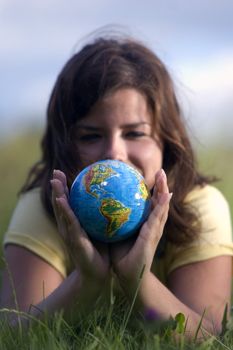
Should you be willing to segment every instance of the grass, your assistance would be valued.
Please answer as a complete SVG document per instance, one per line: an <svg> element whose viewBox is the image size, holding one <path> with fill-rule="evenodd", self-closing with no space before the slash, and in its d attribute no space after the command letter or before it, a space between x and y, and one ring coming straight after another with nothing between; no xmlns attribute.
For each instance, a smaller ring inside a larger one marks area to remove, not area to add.
<svg viewBox="0 0 233 350"><path fill-rule="evenodd" d="M65 322L61 314L57 314L50 320L46 319L42 322L37 320L31 323L27 332L18 329L12 329L7 322L0 318L0 349L33 349L44 349L55 350L76 349L83 350L106 349L111 350L132 349L152 350L162 349L193 349L206 350L233 349L233 324L229 323L223 336L206 338L202 343L198 343L194 340L187 342L183 335L184 321L181 315L175 321L163 323L152 322L147 325L131 315L132 308L113 298L110 302L109 306L106 310L101 306L97 307L86 317L78 320L75 328ZM40 153L39 148L40 132L30 132L0 145L0 166L1 178L0 189L1 193L0 210L0 240L6 230L12 211L17 200L17 194L32 163L38 159ZM216 175L223 179L215 184L221 189L229 202L231 212L233 217L233 186L231 177L233 172L233 150L222 147L213 147L208 150L198 150L200 169L205 173ZM175 328L180 334L179 341L175 341L172 334ZM0 286L1 284L1 270L0 272Z"/></svg>
<svg viewBox="0 0 233 350"><path fill-rule="evenodd" d="M187 341L184 336L184 319L179 315L176 320L171 320L164 323L152 322L146 324L135 317L131 313L131 307L119 300L115 299L114 303L107 308L98 306L88 315L77 320L75 327L73 327L64 320L61 313L57 314L51 319L46 318L42 321L30 319L31 321L29 327L26 331L19 327L14 329L11 328L8 323L2 320L0 324L1 331L0 336L0 349L26 349L35 350L33 349L66 350L70 349L87 350L119 350L124 349L131 350L155 350L190 349L209 350L232 349L233 339L233 325L229 324L225 333L222 337L206 336L201 343L194 339ZM173 337L174 331L180 337ZM29 320L29 316L21 314L21 317L26 316Z"/></svg>

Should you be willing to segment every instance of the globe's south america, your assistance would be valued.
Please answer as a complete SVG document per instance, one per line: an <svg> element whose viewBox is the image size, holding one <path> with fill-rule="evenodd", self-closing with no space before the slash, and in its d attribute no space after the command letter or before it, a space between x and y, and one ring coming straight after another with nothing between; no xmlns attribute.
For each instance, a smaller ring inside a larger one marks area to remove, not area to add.
<svg viewBox="0 0 233 350"><path fill-rule="evenodd" d="M70 204L82 227L91 238L104 242L114 242L126 239L136 233L147 218L149 214L151 206L150 193L143 177L136 169L123 162L115 160L105 160L91 164L80 172L72 184L70 192Z"/></svg>

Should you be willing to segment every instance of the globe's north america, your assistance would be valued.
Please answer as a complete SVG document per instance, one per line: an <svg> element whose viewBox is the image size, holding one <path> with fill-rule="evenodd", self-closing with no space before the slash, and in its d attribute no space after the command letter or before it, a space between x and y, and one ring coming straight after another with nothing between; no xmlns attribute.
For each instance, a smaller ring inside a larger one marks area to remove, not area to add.
<svg viewBox="0 0 233 350"><path fill-rule="evenodd" d="M94 163L82 170L73 182L70 193L70 205L79 220L81 225L90 237L103 242L113 242L128 238L136 233L149 214L151 205L150 198L150 193L142 176L137 170L123 162L114 160L105 160Z"/></svg>

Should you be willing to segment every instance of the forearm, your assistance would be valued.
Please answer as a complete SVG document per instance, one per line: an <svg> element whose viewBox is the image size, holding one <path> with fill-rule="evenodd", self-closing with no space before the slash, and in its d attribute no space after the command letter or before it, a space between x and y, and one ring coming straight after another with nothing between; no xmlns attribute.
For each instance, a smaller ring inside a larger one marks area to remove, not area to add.
<svg viewBox="0 0 233 350"><path fill-rule="evenodd" d="M73 309L81 311L86 311L89 307L95 301L97 296L101 294L101 284L102 283L81 278L81 277L76 270L70 274L59 287L37 306L41 311L45 311L49 314L52 314L58 310L64 310L65 314L69 314L72 308Z"/></svg>
<svg viewBox="0 0 233 350"><path fill-rule="evenodd" d="M45 317L49 317L53 316L57 312L63 312L65 318L69 320L70 322L74 322L76 317L82 313L86 313L90 308L92 308L99 296L101 295L104 283L103 281L96 282L86 279L82 279L76 270L75 270L48 296L38 304L34 306L30 306L30 310L27 311L23 317L20 317L21 322L26 325L32 319L42 319ZM18 318L16 313L12 319L13 323L18 323Z"/></svg>
<svg viewBox="0 0 233 350"><path fill-rule="evenodd" d="M206 310L203 310L202 314L194 311L180 300L150 272L147 277L142 279L139 287L135 305L136 312L137 311L146 319L148 315L151 320L167 320L171 317L174 318L179 313L183 313L187 322L186 329L186 337L192 337L195 335L200 323L202 318L201 328L199 332L198 337L206 336L208 333L215 334L220 331L220 325L214 324L213 320L206 318ZM135 294L135 290L134 292L128 288L125 288L126 293L131 303Z"/></svg>

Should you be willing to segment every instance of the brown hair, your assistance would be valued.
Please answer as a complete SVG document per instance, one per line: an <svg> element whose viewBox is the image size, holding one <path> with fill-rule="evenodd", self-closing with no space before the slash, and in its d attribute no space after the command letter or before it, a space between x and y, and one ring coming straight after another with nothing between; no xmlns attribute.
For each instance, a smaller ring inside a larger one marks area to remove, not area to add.
<svg viewBox="0 0 233 350"><path fill-rule="evenodd" d="M47 111L47 126L42 141L42 159L34 165L21 192L27 191L35 187L41 187L42 201L48 213L53 216L51 201L51 195L50 180L52 176L53 169L59 169L65 172L70 186L79 169L78 155L75 151L73 133L76 121L85 116L97 101L107 94L123 87L135 88L145 96L154 116L154 128L163 145L163 168L167 174L170 191L174 193L170 208L170 213L165 229L166 238L175 243L185 243L193 239L198 232L198 224L197 215L188 207L184 203L184 197L197 185L202 185L210 180L198 174L191 144L185 126L174 90L173 83L166 68L159 58L148 48L139 42L131 39L107 38L102 37L83 47L81 51L73 55L63 68L57 79L50 98Z"/></svg>

